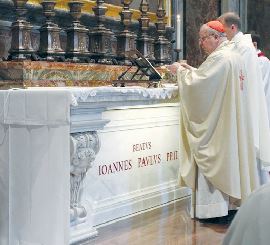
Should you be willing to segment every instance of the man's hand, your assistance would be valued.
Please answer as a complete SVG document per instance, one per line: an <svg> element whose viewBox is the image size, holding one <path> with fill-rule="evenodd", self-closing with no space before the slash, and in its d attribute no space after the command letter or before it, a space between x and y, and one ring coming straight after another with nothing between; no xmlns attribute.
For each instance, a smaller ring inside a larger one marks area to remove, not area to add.
<svg viewBox="0 0 270 245"><path fill-rule="evenodd" d="M191 70L193 67L189 65L186 63L181 62L180 65L185 68Z"/></svg>
<svg viewBox="0 0 270 245"><path fill-rule="evenodd" d="M165 66L167 70L168 70L174 74L176 74L176 73L179 68L180 72L182 70L188 69L192 69L192 67L187 64L183 62L174 62L173 64L169 65L167 65Z"/></svg>
<svg viewBox="0 0 270 245"><path fill-rule="evenodd" d="M166 65L166 67L171 73L176 74L177 71L180 67L181 69L181 66L179 62L174 62L174 63L170 65Z"/></svg>

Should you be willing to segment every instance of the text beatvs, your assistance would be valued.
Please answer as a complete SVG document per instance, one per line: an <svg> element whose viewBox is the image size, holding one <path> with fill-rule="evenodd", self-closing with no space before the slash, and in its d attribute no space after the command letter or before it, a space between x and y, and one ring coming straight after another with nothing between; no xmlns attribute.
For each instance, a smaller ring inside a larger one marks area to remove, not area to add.
<svg viewBox="0 0 270 245"><path fill-rule="evenodd" d="M132 160L122 160L124 161L119 161L111 163L112 164L108 164L100 165L99 168L99 175L104 175L113 174L117 172L120 172L130 170L132 169Z"/></svg>
<svg viewBox="0 0 270 245"><path fill-rule="evenodd" d="M152 148L152 142L142 142L144 143L134 144L133 145L133 152L135 152L149 150Z"/></svg>

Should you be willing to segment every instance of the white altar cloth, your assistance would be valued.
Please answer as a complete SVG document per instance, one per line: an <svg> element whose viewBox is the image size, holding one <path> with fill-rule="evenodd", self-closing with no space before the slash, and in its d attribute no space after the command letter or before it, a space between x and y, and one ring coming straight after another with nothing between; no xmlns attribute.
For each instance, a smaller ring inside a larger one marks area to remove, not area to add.
<svg viewBox="0 0 270 245"><path fill-rule="evenodd" d="M152 99L157 99L162 100L177 97L178 93L178 87L173 84L169 84L164 87L156 88L146 88L138 86L126 87L111 87L107 86L101 87L49 87L45 89L48 91L56 90L59 91L68 91L71 93L72 105L76 106L78 102L83 102L87 101L90 97L96 97L97 101L101 102L100 96L112 99L111 98L116 95L121 95L126 97L128 95L140 95L144 98L154 100ZM43 90L43 88L38 87L34 87L30 89L35 91Z"/></svg>
<svg viewBox="0 0 270 245"><path fill-rule="evenodd" d="M134 87L104 87L82 88L74 88L76 87L71 88L72 93L76 100L85 101L90 97L98 96L100 94L112 93L127 94L141 94L143 97L153 99L169 99L176 96L178 93L178 88L179 87L175 86L164 88L148 88L146 89L142 87L136 86L132 86Z"/></svg>
<svg viewBox="0 0 270 245"><path fill-rule="evenodd" d="M70 165L69 154L69 133L70 109L71 97L70 92L57 90L42 89L33 92L31 89L21 89L17 90L0 91L0 213L0 245L64 245L69 244L69 195L70 190L69 185Z"/></svg>

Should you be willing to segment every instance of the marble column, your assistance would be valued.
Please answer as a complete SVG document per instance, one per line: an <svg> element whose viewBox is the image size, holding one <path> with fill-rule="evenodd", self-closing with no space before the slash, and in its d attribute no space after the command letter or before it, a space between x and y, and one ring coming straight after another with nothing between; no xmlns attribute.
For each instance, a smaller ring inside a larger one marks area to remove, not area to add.
<svg viewBox="0 0 270 245"><path fill-rule="evenodd" d="M240 3L239 5L239 0L222 0L221 3L221 11L222 13L227 12L234 12L239 13L239 9Z"/></svg>

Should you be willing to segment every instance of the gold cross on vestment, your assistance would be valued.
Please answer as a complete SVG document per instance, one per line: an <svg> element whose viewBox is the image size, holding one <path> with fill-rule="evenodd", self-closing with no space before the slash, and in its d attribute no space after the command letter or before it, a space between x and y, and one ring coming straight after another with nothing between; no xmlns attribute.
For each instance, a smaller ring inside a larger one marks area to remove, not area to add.
<svg viewBox="0 0 270 245"><path fill-rule="evenodd" d="M242 68L240 71L240 77L239 75L240 83L240 89L243 90L243 83L245 78L242 72Z"/></svg>

